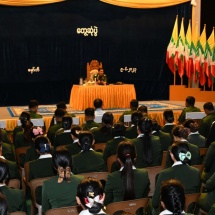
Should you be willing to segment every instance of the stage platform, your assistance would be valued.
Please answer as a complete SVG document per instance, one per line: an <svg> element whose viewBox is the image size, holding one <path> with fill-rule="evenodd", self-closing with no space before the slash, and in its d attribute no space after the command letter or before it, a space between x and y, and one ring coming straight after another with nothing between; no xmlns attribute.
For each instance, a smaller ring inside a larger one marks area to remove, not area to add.
<svg viewBox="0 0 215 215"><path fill-rule="evenodd" d="M186 101L170 101L166 100L164 101L141 101L138 103L143 104L147 104L149 103L154 104L161 103L165 104L169 104L170 106L162 107L161 109L157 108L149 108L148 112L150 117L157 120L160 125L163 125L164 121L163 120L163 110L169 108L167 107L171 107L178 106L178 108L174 109L173 110L175 118L175 122L176 122L180 114L182 109L184 108L185 102ZM0 120L5 120L6 122L6 130L11 131L12 131L17 124L18 116L11 116L10 112L8 111L8 107L0 107ZM110 111L113 113L115 122L117 122L120 116L125 109L115 109L117 110L110 109L112 110L107 110L105 111ZM44 114L43 116L47 130L49 128L50 122L52 118L52 114L48 113L50 114ZM76 112L74 109L74 113L75 113L78 118L79 116L80 125L84 123L84 115L83 111ZM196 106L200 108L203 112L203 104L206 102L196 102ZM56 105L41 105L38 107L52 107L52 108ZM23 105L23 109L27 108Z"/></svg>

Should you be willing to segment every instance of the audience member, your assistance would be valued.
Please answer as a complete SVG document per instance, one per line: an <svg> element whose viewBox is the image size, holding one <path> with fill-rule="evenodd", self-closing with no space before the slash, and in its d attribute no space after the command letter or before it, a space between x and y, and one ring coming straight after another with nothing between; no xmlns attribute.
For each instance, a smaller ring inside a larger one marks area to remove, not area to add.
<svg viewBox="0 0 215 215"><path fill-rule="evenodd" d="M96 116L104 116L102 115L106 112L103 110L102 111L103 102L100 98L98 98L94 100L95 115Z"/></svg>
<svg viewBox="0 0 215 215"><path fill-rule="evenodd" d="M78 186L77 191L77 195L76 199L78 204L85 208L82 212L78 214L82 215L86 215L101 214L106 214L103 209L103 204L105 196L103 189L102 183L96 179L94 178L89 177L84 179L83 179L79 185Z"/></svg>
<svg viewBox="0 0 215 215"><path fill-rule="evenodd" d="M148 110L147 106L143 105L140 105L137 110L141 112L144 118L150 118L148 115Z"/></svg>
<svg viewBox="0 0 215 215"><path fill-rule="evenodd" d="M212 124L215 120L215 112L214 107L212 103L213 102L206 102L203 106L206 116L201 120L201 123L199 129L199 133L205 137L206 138L208 138L209 133L210 129L210 128Z"/></svg>
<svg viewBox="0 0 215 215"><path fill-rule="evenodd" d="M137 129L137 124L138 122L143 116L142 112L138 111L134 111L131 115L131 123L132 121L131 127L126 128L126 130L125 137L131 139L136 138L138 136Z"/></svg>
<svg viewBox="0 0 215 215"><path fill-rule="evenodd" d="M100 143L105 143L113 138L112 135L112 130L113 122L114 118L112 113L111 112L107 112L103 114L102 119L102 123L101 127L93 129L91 131L94 137L95 143L95 144Z"/></svg>
<svg viewBox="0 0 215 215"><path fill-rule="evenodd" d="M51 179L47 180L43 183L42 194L42 210L44 214L48 210L53 208L57 208L69 206L73 206L77 205L76 200L77 189L78 185L81 181L83 178L83 176L78 176L71 174L71 167L70 169L71 164L70 155L68 151L64 150L59 150L61 151L56 151L52 158L52 162L54 167L57 172L57 176L51 178Z"/></svg>
<svg viewBox="0 0 215 215"><path fill-rule="evenodd" d="M185 202L185 193L184 188L180 181L179 181L176 179L169 179L171 180L163 181L161 185L160 197L161 201L161 206L165 209L158 215L174 214L181 215L185 214L184 210Z"/></svg>
<svg viewBox="0 0 215 215"><path fill-rule="evenodd" d="M137 111L138 105L138 100L134 99L133 98L130 102L130 110L128 110L124 112L123 113L120 117L119 120L120 122L124 122L124 115L130 115L135 111Z"/></svg>
<svg viewBox="0 0 215 215"><path fill-rule="evenodd" d="M187 143L183 142L177 142L172 144L170 151L170 156L174 163L170 168L165 169L159 173L159 174L156 185L154 194L152 198L152 205L156 212L156 210L158 210L160 199L160 193L161 183L166 180L176 178L183 184L186 193L198 193L201 185L200 176L199 170L195 168L188 165L190 161L192 156Z"/></svg>
<svg viewBox="0 0 215 215"><path fill-rule="evenodd" d="M88 131L83 131L79 133L79 143L81 148L81 152L78 154L72 156L72 159L73 173L76 174L91 172L101 172L106 171L106 167L103 160L102 153L94 151L92 148L92 146L94 143L94 141L92 133Z"/></svg>
<svg viewBox="0 0 215 215"><path fill-rule="evenodd" d="M100 127L100 124L99 124L94 121L95 117L95 110L92 108L86 108L85 111L85 124L84 122L82 126L81 126L83 130L91 130L89 129Z"/></svg>
<svg viewBox="0 0 215 215"><path fill-rule="evenodd" d="M109 174L107 180L105 187L105 199L104 203L107 205L113 202L123 201L130 200L147 197L149 189L150 182L149 180L147 171L144 169L136 169L134 165L135 160L136 156L136 152L134 144L128 141L122 141L119 145L117 151L117 159L121 167L120 170Z"/></svg>
<svg viewBox="0 0 215 215"><path fill-rule="evenodd" d="M206 140L206 142L205 147L209 147L211 144L211 143L215 141L215 134L214 136L215 132L215 121L214 121L211 126L210 129L208 137Z"/></svg>
<svg viewBox="0 0 215 215"><path fill-rule="evenodd" d="M200 135L198 131L199 127L198 123L197 123L192 119L187 119L184 123L184 127L187 129L188 133L187 141L190 143L195 145L199 147L200 148L205 147L205 143L206 141L204 136Z"/></svg>
<svg viewBox="0 0 215 215"><path fill-rule="evenodd" d="M172 130L175 125L174 122L174 115L172 110L168 109L167 109L163 112L164 122L165 123L163 127L161 127L161 131L172 134Z"/></svg>
<svg viewBox="0 0 215 215"><path fill-rule="evenodd" d="M0 215L9 215L9 211L8 204L4 196L3 195L1 196L0 194Z"/></svg>
<svg viewBox="0 0 215 215"><path fill-rule="evenodd" d="M195 105L195 98L192 96L188 96L186 99L185 104L186 108L184 108L180 115L178 119L178 123L183 124L186 119L186 113L189 112L201 112L201 110L193 105Z"/></svg>
<svg viewBox="0 0 215 215"><path fill-rule="evenodd" d="M140 168L152 166L157 166L161 165L162 155L162 150L160 140L160 138L151 134L152 125L152 121L150 119L146 118L142 118L142 119L138 121L137 130L138 135L137 138L131 140L134 144L136 148L137 153L136 164L137 167Z"/></svg>
<svg viewBox="0 0 215 215"><path fill-rule="evenodd" d="M25 199L22 191L17 189L11 188L9 188L6 184L6 183L9 179L9 168L7 164L6 160L0 158L0 192L4 195L6 200L8 204L10 214L11 213L17 211L25 211L26 209Z"/></svg>
<svg viewBox="0 0 215 215"><path fill-rule="evenodd" d="M37 113L39 104L37 100L30 100L29 103L28 108L29 106L29 110L30 118L33 119L38 118L42 118L42 115L40 115Z"/></svg>

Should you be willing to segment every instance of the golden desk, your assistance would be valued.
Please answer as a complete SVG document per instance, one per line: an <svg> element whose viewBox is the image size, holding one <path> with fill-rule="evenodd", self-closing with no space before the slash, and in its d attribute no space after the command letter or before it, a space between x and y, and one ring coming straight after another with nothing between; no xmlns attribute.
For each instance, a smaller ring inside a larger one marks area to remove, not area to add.
<svg viewBox="0 0 215 215"><path fill-rule="evenodd" d="M99 98L103 100L103 109L108 109L115 108L113 109L124 108L129 108L130 106L130 102L132 99L136 99L136 94L135 89L133 84L124 84L122 85L95 85L89 86L77 85L73 85L72 89L71 90L70 100L69 104L72 109L77 110L84 110L89 107L94 107L93 102L96 98Z"/></svg>

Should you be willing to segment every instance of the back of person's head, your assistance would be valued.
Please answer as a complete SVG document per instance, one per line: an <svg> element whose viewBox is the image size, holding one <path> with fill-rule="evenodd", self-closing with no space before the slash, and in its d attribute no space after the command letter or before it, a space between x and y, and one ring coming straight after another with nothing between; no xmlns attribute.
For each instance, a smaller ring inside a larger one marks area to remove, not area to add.
<svg viewBox="0 0 215 215"><path fill-rule="evenodd" d="M143 112L141 113L146 113L147 114L148 113L148 109L147 106L143 105L142 105L138 107L138 111Z"/></svg>
<svg viewBox="0 0 215 215"><path fill-rule="evenodd" d="M123 200L130 200L135 198L134 185L134 178L133 167L134 161L136 158L136 151L135 147L133 143L128 141L123 141L118 145L117 152L117 156L121 165L124 167L122 171L121 170L121 175L124 187L124 196Z"/></svg>
<svg viewBox="0 0 215 215"><path fill-rule="evenodd" d="M37 100L30 100L29 103L28 107L30 108L28 109L34 108L39 106L39 104Z"/></svg>
<svg viewBox="0 0 215 215"><path fill-rule="evenodd" d="M188 146L187 142L179 141L173 143L170 150L174 157L177 161L181 161L184 164L189 164L191 159L191 154L189 150L189 146Z"/></svg>
<svg viewBox="0 0 215 215"><path fill-rule="evenodd" d="M56 107L57 105L57 108L60 108L66 110L67 108L66 103L63 101L59 101L61 102L57 103Z"/></svg>
<svg viewBox="0 0 215 215"><path fill-rule="evenodd" d="M131 115L131 120L133 125L137 126L138 121L143 117L143 115L141 111L134 111Z"/></svg>
<svg viewBox="0 0 215 215"><path fill-rule="evenodd" d="M206 102L203 106L204 110L213 111L214 111L214 107L212 102Z"/></svg>
<svg viewBox="0 0 215 215"><path fill-rule="evenodd" d="M61 108L57 108L54 113L55 117L60 118L62 118L65 114L65 110Z"/></svg>
<svg viewBox="0 0 215 215"><path fill-rule="evenodd" d="M94 117L95 116L95 112L94 108L86 108L85 111L85 116L90 117Z"/></svg>
<svg viewBox="0 0 215 215"><path fill-rule="evenodd" d="M102 124L108 125L112 126L113 124L113 122L114 118L112 113L110 112L105 112L102 117Z"/></svg>
<svg viewBox="0 0 215 215"><path fill-rule="evenodd" d="M65 130L70 130L72 125L73 121L72 117L68 115L65 115L62 119L62 128Z"/></svg>
<svg viewBox="0 0 215 215"><path fill-rule="evenodd" d="M152 145L151 138L152 122L153 121L147 118L143 118L139 120L137 126L138 132L139 132L144 135L141 137L140 138L142 142L143 146L143 159L144 159L146 163L151 164L153 161Z"/></svg>
<svg viewBox="0 0 215 215"><path fill-rule="evenodd" d="M94 100L94 105L95 109L100 108L102 108L103 102L100 98L98 98Z"/></svg>
<svg viewBox="0 0 215 215"><path fill-rule="evenodd" d="M104 192L103 187L101 182L95 178L88 177L88 178L83 179L77 188L77 196L79 199L79 200L84 207L88 209L91 214L96 214L100 212L100 211L103 207L103 203L104 197L103 198Z"/></svg>
<svg viewBox="0 0 215 215"><path fill-rule="evenodd" d="M193 96L189 96L186 98L186 102L187 106L194 106L195 104L195 98Z"/></svg>
<svg viewBox="0 0 215 215"><path fill-rule="evenodd" d="M9 180L10 176L9 175L9 168L7 163L5 159L1 158L0 159L0 183L4 183L5 181Z"/></svg>
<svg viewBox="0 0 215 215"><path fill-rule="evenodd" d="M165 207L164 208L170 211L175 215L181 215L184 209L185 203L185 193L184 188L180 181L179 181L176 179L168 179L170 180L163 181L161 185L160 196L161 201L161 205Z"/></svg>
<svg viewBox="0 0 215 215"><path fill-rule="evenodd" d="M23 128L24 130L24 136L25 140L29 141L27 142L32 142L32 138L34 137L33 128L34 127L32 122L31 121L27 121L24 126Z"/></svg>
<svg viewBox="0 0 215 215"><path fill-rule="evenodd" d="M166 109L163 113L164 119L169 123L173 123L174 121L174 115L172 110L170 109Z"/></svg>
<svg viewBox="0 0 215 215"><path fill-rule="evenodd" d="M134 99L133 98L130 102L130 108L133 110L137 110L139 103L138 105L138 100Z"/></svg>
<svg viewBox="0 0 215 215"><path fill-rule="evenodd" d="M48 138L42 135L38 136L35 139L35 147L37 151L41 154L43 154L50 153L51 151L50 142Z"/></svg>
<svg viewBox="0 0 215 215"><path fill-rule="evenodd" d="M74 137L78 138L80 131L81 133L82 128L78 125L72 125L71 129L71 133Z"/></svg>
<svg viewBox="0 0 215 215"><path fill-rule="evenodd" d="M206 142L205 146L208 147L209 147L211 143L215 141L215 134L214 136L215 132L215 121L214 121L211 126L210 129L208 136L206 140Z"/></svg>
<svg viewBox="0 0 215 215"><path fill-rule="evenodd" d="M8 204L5 198L6 197L0 196L0 215L9 215L9 209Z"/></svg>
<svg viewBox="0 0 215 215"><path fill-rule="evenodd" d="M189 128L190 130L190 132L197 132L199 128L199 126L197 122L196 122L192 119L187 119L183 124L185 128Z"/></svg>
<svg viewBox="0 0 215 215"><path fill-rule="evenodd" d="M118 123L115 123L113 127L112 132L113 137L120 136L124 136L126 131L126 129L125 125L121 122L116 122Z"/></svg>
<svg viewBox="0 0 215 215"><path fill-rule="evenodd" d="M71 169L70 167L71 163L71 159L70 154L68 150L56 150L53 156L52 157L52 161L53 167L57 170L58 176L58 183L62 183L63 180L70 182L71 173Z"/></svg>
<svg viewBox="0 0 215 215"><path fill-rule="evenodd" d="M188 129L181 125L179 125L175 126L172 130L172 135L178 138L182 138L187 139L188 135Z"/></svg>
<svg viewBox="0 0 215 215"><path fill-rule="evenodd" d="M29 122L30 120L30 114L27 112L23 111L20 116L19 119L22 125L23 128L24 126L28 120Z"/></svg>
<svg viewBox="0 0 215 215"><path fill-rule="evenodd" d="M91 147L92 149L93 141L94 141L92 133L88 131L81 131L79 134L78 139L79 137L79 142L81 149L85 152L90 150Z"/></svg>
<svg viewBox="0 0 215 215"><path fill-rule="evenodd" d="M161 127L156 120L153 119L152 122L152 131L157 131L158 132L161 128Z"/></svg>

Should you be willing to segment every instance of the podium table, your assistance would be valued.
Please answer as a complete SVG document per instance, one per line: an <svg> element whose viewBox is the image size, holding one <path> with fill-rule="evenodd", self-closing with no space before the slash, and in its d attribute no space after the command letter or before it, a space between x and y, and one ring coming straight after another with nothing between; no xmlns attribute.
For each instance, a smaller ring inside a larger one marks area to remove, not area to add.
<svg viewBox="0 0 215 215"><path fill-rule="evenodd" d="M88 107L94 107L93 103L94 99L99 98L103 100L103 109L108 109L115 108L113 109L124 108L130 108L130 102L132 99L136 99L136 94L135 89L133 84L124 84L122 85L95 85L89 86L77 85L73 85L70 96L70 101L69 103L71 108L75 110L84 110Z"/></svg>

